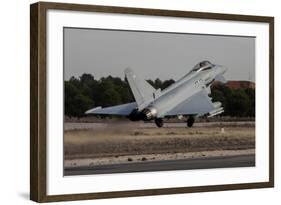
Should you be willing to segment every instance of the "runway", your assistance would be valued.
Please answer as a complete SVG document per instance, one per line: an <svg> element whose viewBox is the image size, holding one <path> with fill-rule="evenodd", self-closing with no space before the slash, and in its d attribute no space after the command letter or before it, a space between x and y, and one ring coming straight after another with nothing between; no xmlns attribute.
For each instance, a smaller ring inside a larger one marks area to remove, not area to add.
<svg viewBox="0 0 281 205"><path fill-rule="evenodd" d="M255 155L252 154L248 155L231 156L215 157L208 157L192 159L175 160L155 161L143 162L120 164L106 165L96 166L92 166L65 168L64 173L65 176L78 175L107 174L112 173L121 173L138 172L157 171L180 170L204 169L217 168L245 167L250 167L255 166Z"/></svg>
<svg viewBox="0 0 281 205"><path fill-rule="evenodd" d="M66 131L73 130L94 129L106 129L114 127L119 127L119 126L127 128L131 127L136 128L154 128L158 129L154 123L134 122L128 121L124 121L122 122L94 123L86 123L80 122L82 123L72 122L65 122L64 125L64 130ZM193 126L193 128L209 127L226 127L233 126L237 127L242 126L252 127L256 125L254 121L236 121L234 122L195 122ZM168 122L170 123L164 123L164 128L185 128L187 127L185 122L178 123L174 123Z"/></svg>

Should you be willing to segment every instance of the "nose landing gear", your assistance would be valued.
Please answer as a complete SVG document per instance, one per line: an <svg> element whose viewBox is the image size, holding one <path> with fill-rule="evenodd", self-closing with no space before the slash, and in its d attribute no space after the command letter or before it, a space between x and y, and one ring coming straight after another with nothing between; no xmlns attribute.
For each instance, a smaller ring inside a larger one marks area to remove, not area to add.
<svg viewBox="0 0 281 205"><path fill-rule="evenodd" d="M159 127L163 127L164 123L163 124L163 119L161 118L156 118L155 121L155 125L156 123L157 127L161 128Z"/></svg>
<svg viewBox="0 0 281 205"><path fill-rule="evenodd" d="M193 116L190 116L187 121L187 125L188 127L192 127L195 120Z"/></svg>

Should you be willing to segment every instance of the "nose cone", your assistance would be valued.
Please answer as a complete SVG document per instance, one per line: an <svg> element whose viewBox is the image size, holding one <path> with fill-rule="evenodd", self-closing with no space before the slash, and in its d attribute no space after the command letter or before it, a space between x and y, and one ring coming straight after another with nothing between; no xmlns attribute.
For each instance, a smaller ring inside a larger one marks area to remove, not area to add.
<svg viewBox="0 0 281 205"><path fill-rule="evenodd" d="M218 66L220 65L216 66L217 74L224 74L228 69L226 67L222 66Z"/></svg>
<svg viewBox="0 0 281 205"><path fill-rule="evenodd" d="M215 77L214 79L224 84L225 83L228 81L224 78L223 74L227 71L227 68L223 66L216 66Z"/></svg>

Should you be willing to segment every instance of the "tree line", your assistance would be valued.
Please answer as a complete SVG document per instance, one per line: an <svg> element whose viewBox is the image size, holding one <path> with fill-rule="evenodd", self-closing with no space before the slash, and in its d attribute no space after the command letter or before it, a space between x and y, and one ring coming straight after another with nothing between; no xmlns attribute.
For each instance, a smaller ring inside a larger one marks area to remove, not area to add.
<svg viewBox="0 0 281 205"><path fill-rule="evenodd" d="M134 101L129 85L126 79L122 79L118 77L107 76L97 80L90 74L84 74L77 78L72 76L69 80L64 81L64 95L65 115L69 117L77 117L79 118L84 116L85 111L94 107L102 106L103 107L110 106L132 102ZM255 89L250 88L242 89L243 88L233 89L221 84L217 84L216 86L212 86L212 95L213 101L221 101L225 111L222 115L237 117L255 117ZM160 88L162 90L176 82L172 79L162 81L158 78L154 80L146 80L156 89Z"/></svg>

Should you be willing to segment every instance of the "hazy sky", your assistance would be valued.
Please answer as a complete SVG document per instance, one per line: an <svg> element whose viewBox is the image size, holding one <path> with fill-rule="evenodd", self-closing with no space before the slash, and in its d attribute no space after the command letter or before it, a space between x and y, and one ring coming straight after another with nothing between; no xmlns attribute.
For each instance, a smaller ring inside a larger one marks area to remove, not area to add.
<svg viewBox="0 0 281 205"><path fill-rule="evenodd" d="M163 33L143 32L139 31L135 32L129 31L65 28L64 31L64 67L65 79L67 80L72 76L78 77L85 73L91 73L97 79L110 75L124 78L124 69L128 67L132 68L135 72L147 79L154 79L159 78L163 80L172 78L176 80L192 69L194 65L203 60L208 60L215 64L222 65L228 67L225 77L229 80L246 80L255 81L255 37L221 36L209 35L187 34Z"/></svg>

